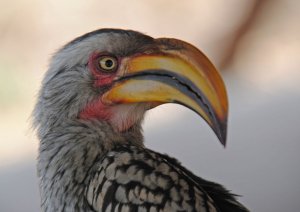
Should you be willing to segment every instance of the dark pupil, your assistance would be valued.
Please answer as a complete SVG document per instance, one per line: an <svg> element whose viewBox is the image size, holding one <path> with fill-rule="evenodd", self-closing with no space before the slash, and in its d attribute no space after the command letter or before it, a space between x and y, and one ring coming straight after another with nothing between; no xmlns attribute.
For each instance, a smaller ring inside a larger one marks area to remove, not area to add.
<svg viewBox="0 0 300 212"><path fill-rule="evenodd" d="M113 65L113 61L111 60L106 60L105 63L106 67L111 68Z"/></svg>

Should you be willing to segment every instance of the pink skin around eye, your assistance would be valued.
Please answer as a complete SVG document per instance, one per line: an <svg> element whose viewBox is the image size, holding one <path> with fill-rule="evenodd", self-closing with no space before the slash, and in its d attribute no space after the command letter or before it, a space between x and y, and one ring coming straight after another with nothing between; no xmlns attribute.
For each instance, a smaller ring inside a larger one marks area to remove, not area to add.
<svg viewBox="0 0 300 212"><path fill-rule="evenodd" d="M97 63L100 56L106 54L101 54L97 52L95 52L90 55L88 63L88 68L91 72L93 76L94 80L94 84L92 85L96 88L99 88L110 85L115 77L117 72L109 73L102 72L101 70L98 70ZM99 99L92 102L87 105L79 115L80 119L89 119L94 118L104 120L109 120L111 116L111 112L109 106L104 105L100 97Z"/></svg>
<svg viewBox="0 0 300 212"><path fill-rule="evenodd" d="M104 71L98 70L98 68L96 64L98 63L98 58L102 56L102 55L105 56L106 54L94 52L94 53L91 54L89 58L88 65L89 70L91 71L93 76L95 80L94 85L96 87L109 86L112 82L115 77L116 77L117 71L116 71L112 73L105 73ZM120 62L119 60L118 62Z"/></svg>

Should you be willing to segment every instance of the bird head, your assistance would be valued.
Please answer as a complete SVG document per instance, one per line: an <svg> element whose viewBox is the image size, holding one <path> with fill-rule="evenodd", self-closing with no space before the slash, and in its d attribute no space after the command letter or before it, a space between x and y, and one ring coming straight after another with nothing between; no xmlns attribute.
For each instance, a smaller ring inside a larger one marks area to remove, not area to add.
<svg viewBox="0 0 300 212"><path fill-rule="evenodd" d="M71 119L88 120L96 119L109 125L117 132L121 133L126 132L136 125L140 125L146 111L150 109L165 103L176 103L186 106L201 116L215 132L221 143L225 145L226 139L227 116L228 108L227 97L224 84L217 70L207 57L199 50L190 44L180 40L168 38L160 38L156 39L134 31L111 29L101 29L84 35L72 41L66 45L55 54L43 82L35 112L35 119L36 125L46 125L50 127Z"/></svg>

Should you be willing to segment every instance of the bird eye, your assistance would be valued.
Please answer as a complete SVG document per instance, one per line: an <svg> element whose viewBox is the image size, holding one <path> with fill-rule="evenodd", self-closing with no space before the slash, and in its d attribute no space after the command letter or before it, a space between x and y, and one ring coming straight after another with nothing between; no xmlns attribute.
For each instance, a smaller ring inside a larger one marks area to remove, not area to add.
<svg viewBox="0 0 300 212"><path fill-rule="evenodd" d="M117 59L113 57L109 56L102 56L104 57L100 57L98 61L99 68L104 71L108 72L112 72L116 70L117 66Z"/></svg>

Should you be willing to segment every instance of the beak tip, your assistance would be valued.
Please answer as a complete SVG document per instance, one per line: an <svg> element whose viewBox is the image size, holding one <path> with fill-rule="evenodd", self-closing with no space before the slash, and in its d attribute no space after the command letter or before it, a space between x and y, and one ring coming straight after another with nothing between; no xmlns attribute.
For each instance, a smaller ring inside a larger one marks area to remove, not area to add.
<svg viewBox="0 0 300 212"><path fill-rule="evenodd" d="M218 138L223 147L226 148L226 137L222 137L225 135L219 135Z"/></svg>
<svg viewBox="0 0 300 212"><path fill-rule="evenodd" d="M219 133L218 131L217 136L220 142L224 147L224 148L226 147L227 133L227 122L222 122L224 123L220 124Z"/></svg>
<svg viewBox="0 0 300 212"><path fill-rule="evenodd" d="M224 148L226 148L226 137L224 138L220 138L220 141Z"/></svg>

